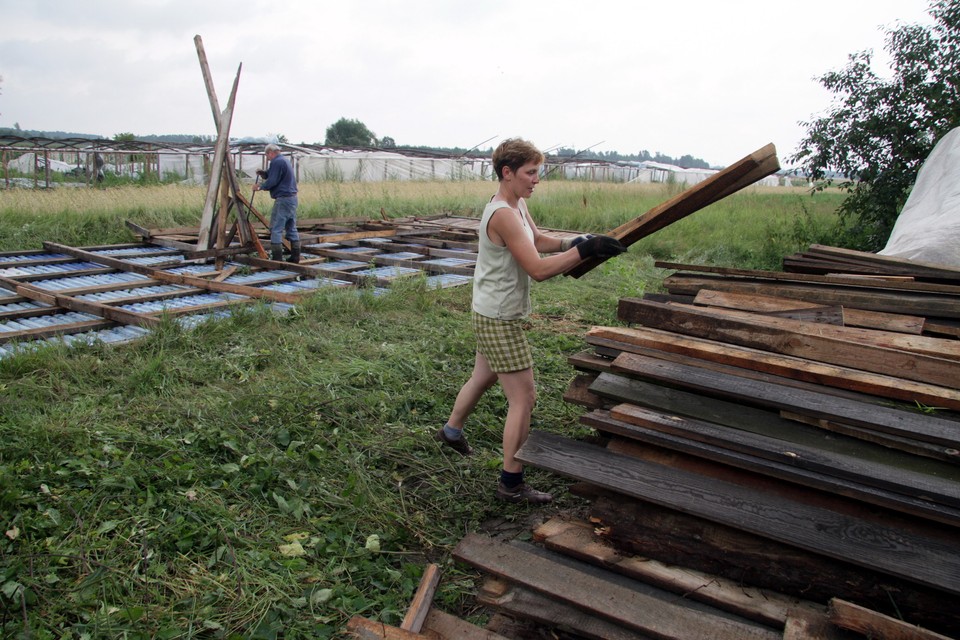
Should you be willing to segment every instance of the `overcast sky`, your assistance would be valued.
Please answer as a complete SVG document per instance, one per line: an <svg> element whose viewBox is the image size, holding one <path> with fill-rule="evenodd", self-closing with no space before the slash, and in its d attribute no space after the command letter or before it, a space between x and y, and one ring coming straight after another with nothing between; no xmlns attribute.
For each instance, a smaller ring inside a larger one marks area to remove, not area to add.
<svg viewBox="0 0 960 640"><path fill-rule="evenodd" d="M545 150L558 147L634 153L644 150L678 157L687 153L717 166L726 166L772 141L782 161L795 150L805 130L799 123L829 109L831 97L815 78L845 66L850 53L873 49L880 73L885 76L884 29L903 23L930 23L928 0L809 0L779 3L755 0L548 0L541 2L518 0L135 0L0 0L0 126L112 136L117 133L216 135L193 38L201 35L221 106L225 106L238 65L242 67L231 138L285 135L291 143L324 143L326 127L342 117L360 120L379 137L390 136L400 145L489 148L505 137L523 136Z"/></svg>

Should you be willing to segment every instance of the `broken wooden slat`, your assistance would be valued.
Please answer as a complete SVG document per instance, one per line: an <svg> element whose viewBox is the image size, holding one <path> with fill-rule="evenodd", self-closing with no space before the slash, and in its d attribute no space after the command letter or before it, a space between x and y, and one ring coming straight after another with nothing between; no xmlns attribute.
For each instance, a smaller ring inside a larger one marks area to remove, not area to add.
<svg viewBox="0 0 960 640"><path fill-rule="evenodd" d="M954 448L922 442L909 437L902 437L832 421L799 414L781 409L780 414L784 419L817 427L829 431L883 446L892 449L940 461L944 461L955 464L960 463L960 450Z"/></svg>
<svg viewBox="0 0 960 640"><path fill-rule="evenodd" d="M784 629L783 640L850 640L849 635L839 630L831 624L825 613L816 614L805 611L793 611L788 617Z"/></svg>
<svg viewBox="0 0 960 640"><path fill-rule="evenodd" d="M454 557L475 567L550 596L613 622L660 638L730 640L774 639L780 635L768 629L727 617L702 606L698 610L689 603L685 606L673 596L638 583L632 589L576 568L573 562L559 563L513 545L508 545L477 534L469 534L459 542L453 553Z"/></svg>
<svg viewBox="0 0 960 640"><path fill-rule="evenodd" d="M418 589L401 625L400 628L419 633L422 627L430 608L435 590L439 582L440 577L439 568L435 563L429 563L426 568L420 582Z"/></svg>
<svg viewBox="0 0 960 640"><path fill-rule="evenodd" d="M426 634L417 633L391 626L379 621L372 620L359 616L354 616L347 622L346 631L359 640L441 640L439 636L431 631Z"/></svg>
<svg viewBox="0 0 960 640"><path fill-rule="evenodd" d="M960 343L956 340L917 335L909 335L888 331L864 329L855 327L824 325L814 322L806 322L764 314L757 314L726 308L701 309L715 317L753 322L765 328L806 335L811 334L827 339L832 339L853 344L891 349L954 360L960 360ZM672 308L699 311L701 308L688 305L668 304Z"/></svg>
<svg viewBox="0 0 960 640"><path fill-rule="evenodd" d="M481 628L457 617L435 608L431 608L425 621L423 634L432 633L444 640L508 640L508 638L489 630Z"/></svg>
<svg viewBox="0 0 960 640"><path fill-rule="evenodd" d="M648 463L540 431L533 431L515 457L522 462L689 513L827 556L875 569L960 596L960 560L955 543L927 534L915 534L881 522L870 522L809 504L785 500L779 496L663 466Z"/></svg>
<svg viewBox="0 0 960 640"><path fill-rule="evenodd" d="M829 604L829 618L832 623L840 627L854 631L879 640L952 640L948 637L896 619L858 605L834 597Z"/></svg>

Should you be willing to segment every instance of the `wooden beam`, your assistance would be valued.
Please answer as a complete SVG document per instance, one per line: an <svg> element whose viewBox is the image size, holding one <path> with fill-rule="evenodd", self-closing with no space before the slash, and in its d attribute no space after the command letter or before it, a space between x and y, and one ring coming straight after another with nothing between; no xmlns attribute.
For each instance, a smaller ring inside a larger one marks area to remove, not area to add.
<svg viewBox="0 0 960 640"><path fill-rule="evenodd" d="M730 166L695 185L667 201L651 209L644 214L612 230L608 234L628 246L649 235L781 169L772 142ZM582 261L564 273L578 278L606 260L598 258L593 258Z"/></svg>

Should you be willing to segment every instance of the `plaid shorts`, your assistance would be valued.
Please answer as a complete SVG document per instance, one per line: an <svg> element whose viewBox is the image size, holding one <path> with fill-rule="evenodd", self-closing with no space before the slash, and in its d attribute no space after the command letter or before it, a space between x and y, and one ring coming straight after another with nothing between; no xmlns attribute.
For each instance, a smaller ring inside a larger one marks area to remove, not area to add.
<svg viewBox="0 0 960 640"><path fill-rule="evenodd" d="M487 360L492 371L496 373L509 373L530 368L534 365L532 351L526 339L523 328L524 320L498 320L473 312L472 317L474 330L477 338L477 349Z"/></svg>

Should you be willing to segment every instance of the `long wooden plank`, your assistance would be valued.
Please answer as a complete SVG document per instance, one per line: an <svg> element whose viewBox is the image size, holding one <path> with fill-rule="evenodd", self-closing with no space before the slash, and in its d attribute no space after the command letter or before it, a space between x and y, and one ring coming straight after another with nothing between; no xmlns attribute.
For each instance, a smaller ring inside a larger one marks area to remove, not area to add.
<svg viewBox="0 0 960 640"><path fill-rule="evenodd" d="M615 454L598 447L540 431L533 431L516 456L522 462L664 506L676 509L823 555L880 571L960 596L960 559L955 542L923 534L912 535L901 528L888 526L881 522L871 522L808 504L791 501L746 487Z"/></svg>
<svg viewBox="0 0 960 640"><path fill-rule="evenodd" d="M653 409L669 415L684 416L776 439L786 447L794 444L826 451L837 455L857 458L865 463L900 469L909 474L921 473L960 484L960 465L956 465L956 458L943 457L937 460L918 458L915 450L908 453L891 447L885 440L876 444L856 435L848 436L836 433L821 425L799 420L800 416L767 410L679 389L608 373L602 373L588 385L588 391L607 399L607 407L624 402ZM910 438L914 446L921 443Z"/></svg>
<svg viewBox="0 0 960 640"><path fill-rule="evenodd" d="M497 578L486 578L477 597L479 603L497 610L519 620L529 620L551 629L558 628L576 633L578 637L588 638L592 640L652 640L651 636L618 625L542 595L518 585L513 585Z"/></svg>
<svg viewBox="0 0 960 640"><path fill-rule="evenodd" d="M868 637L886 640L952 640L946 636L905 622L838 598L832 598L829 604L829 619L836 626L855 631Z"/></svg>
<svg viewBox="0 0 960 640"><path fill-rule="evenodd" d="M732 376L723 376L697 368L623 352L614 362L613 370L646 379L667 383L683 388L736 400L749 404L787 410L884 432L960 449L960 426L957 422L933 416L854 401L843 398Z"/></svg>
<svg viewBox="0 0 960 640"><path fill-rule="evenodd" d="M652 588L629 588L614 581L605 580L571 566L572 562L562 564L523 549L476 534L467 534L453 551L453 557L475 567L627 627L662 638L690 640L731 640L774 639L780 636L771 630L723 616L703 606L698 610L685 606L671 595Z"/></svg>
<svg viewBox="0 0 960 640"><path fill-rule="evenodd" d="M889 287L873 288L861 285L840 287L829 284L757 280L748 278L734 278L718 276L676 273L663 279L663 285L670 293L680 295L694 295L702 289L775 296L819 303L825 305L836 305L870 311L907 314L928 317L960 318L960 298L955 291L947 292L928 292Z"/></svg>
<svg viewBox="0 0 960 640"><path fill-rule="evenodd" d="M890 348L848 343L841 339L821 336L814 330L804 330L788 331L781 326L773 326L762 317L748 317L736 318L698 308L683 307L623 297L618 305L618 316L620 320L691 336L716 340L767 351L811 359L827 363L956 389L960 388L960 362L923 354L912 353ZM778 319L780 323L789 321Z"/></svg>
<svg viewBox="0 0 960 640"><path fill-rule="evenodd" d="M883 255L849 249L818 244L814 244L809 247L809 253L834 258L843 258L852 260L856 262L874 265L898 270L921 276L953 279L960 280L960 268L948 264L926 262L892 256Z"/></svg>
<svg viewBox="0 0 960 640"><path fill-rule="evenodd" d="M960 450L954 448L931 444L907 437L902 437L837 422L800 414L791 411L781 410L780 414L784 419L816 427L871 443L875 443L891 449L950 463L955 464L960 463Z"/></svg>
<svg viewBox="0 0 960 640"><path fill-rule="evenodd" d="M601 340L619 342L622 350L649 354L655 351L685 355L693 358L771 374L786 378L912 403L922 403L926 406L960 410L960 390L905 379L822 362L816 360L794 356L777 354L758 349L710 340L706 338L693 337L645 327L594 327L586 333L586 341L591 344L599 344Z"/></svg>
<svg viewBox="0 0 960 640"><path fill-rule="evenodd" d="M727 579L690 568L668 565L648 558L624 555L596 535L591 524L583 521L554 518L534 528L534 538L550 549L676 593L776 628L783 628L791 610L801 609L823 613L824 607L771 591L750 587Z"/></svg>
<svg viewBox="0 0 960 640"><path fill-rule="evenodd" d="M807 321L781 316L754 313L726 308L712 308L706 310L719 316L755 322L769 328L778 328L786 331L806 334L811 333L819 336L862 345L869 345L956 360L960 360L960 341L935 337L916 335L909 335L893 331L873 330L847 326L841 326L815 321ZM674 307L692 309L696 306L671 303Z"/></svg>
<svg viewBox="0 0 960 640"><path fill-rule="evenodd" d="M763 313L773 313L799 309L818 309L825 308L834 309L834 306L826 307L817 303L813 303L772 296L754 295L747 295L701 289L694 298L694 304L706 306L718 307ZM918 335L923 333L925 318L917 316L844 308L840 306L843 324L849 326L878 329Z"/></svg>
<svg viewBox="0 0 960 640"><path fill-rule="evenodd" d="M960 507L960 482L902 469L895 469L864 461L855 456L838 454L802 444L789 443L756 433L750 433L700 420L673 415L625 403L612 407L610 414L614 419L679 437L768 460L792 465L796 468L843 479L956 508ZM960 522L960 510L954 514L956 522Z"/></svg>
<svg viewBox="0 0 960 640"><path fill-rule="evenodd" d="M581 417L581 423L607 433L619 435L634 441L681 453L800 486L847 498L907 515L960 528L960 509L931 502L926 500L836 476L811 471L785 461L776 461L739 452L730 448L716 445L636 424L613 417L609 411L595 410Z"/></svg>
<svg viewBox="0 0 960 640"><path fill-rule="evenodd" d="M893 278L870 278L857 275L838 273L824 275L774 271L744 269L709 265L701 265L663 261L655 261L655 267L680 272L672 275L694 275L681 272L691 272L698 274L715 274L716 279L733 278L771 283L775 282L838 287L847 287L853 289L867 289L922 293L938 293L953 296L960 295L960 285L922 282L911 279Z"/></svg>
<svg viewBox="0 0 960 640"><path fill-rule="evenodd" d="M627 247L647 236L777 171L780 167L775 148L771 143L659 205L649 210L644 214L613 229L608 235L618 239ZM582 261L564 274L578 278L606 260L594 258Z"/></svg>

